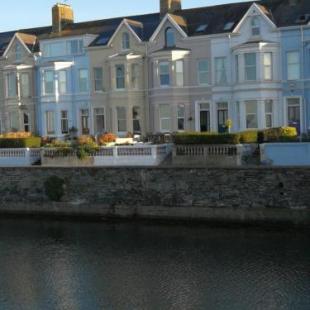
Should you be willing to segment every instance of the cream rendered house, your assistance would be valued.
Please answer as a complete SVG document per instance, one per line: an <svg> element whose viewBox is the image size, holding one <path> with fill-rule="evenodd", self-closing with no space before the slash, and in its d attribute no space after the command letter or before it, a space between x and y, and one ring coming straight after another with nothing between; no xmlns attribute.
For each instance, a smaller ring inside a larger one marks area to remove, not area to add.
<svg viewBox="0 0 310 310"><path fill-rule="evenodd" d="M35 58L33 51L37 43L37 39L36 36L17 32L11 39L0 59L0 124L1 132L16 131L36 132L35 121Z"/></svg>
<svg viewBox="0 0 310 310"><path fill-rule="evenodd" d="M125 136L129 133L136 134L146 134L148 131L147 125L149 112L148 108L147 91L148 86L147 79L148 74L147 59L147 46L143 39L144 26L142 22L130 19L123 19L119 24L112 36L108 39L108 34L103 33L88 49L90 61L91 83L93 86L91 92L92 99L91 104L91 108L93 116L93 134L112 131L120 136Z"/></svg>

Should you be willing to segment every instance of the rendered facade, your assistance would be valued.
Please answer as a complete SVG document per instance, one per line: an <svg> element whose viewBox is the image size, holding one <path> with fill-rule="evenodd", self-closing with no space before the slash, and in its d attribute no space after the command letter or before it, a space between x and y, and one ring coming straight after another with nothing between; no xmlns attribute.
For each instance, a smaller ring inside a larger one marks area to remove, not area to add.
<svg viewBox="0 0 310 310"><path fill-rule="evenodd" d="M159 13L79 23L75 23L72 8L64 3L53 6L53 26L0 33L0 116L1 132L16 130L32 131L43 136L62 138L75 129L79 135L112 132L124 137L127 133L140 134L189 130L223 132L227 119L232 119L233 131L239 131L281 126L296 126L301 134L307 132L310 125L310 2L306 0L263 0L182 10L181 0L161 0Z"/></svg>

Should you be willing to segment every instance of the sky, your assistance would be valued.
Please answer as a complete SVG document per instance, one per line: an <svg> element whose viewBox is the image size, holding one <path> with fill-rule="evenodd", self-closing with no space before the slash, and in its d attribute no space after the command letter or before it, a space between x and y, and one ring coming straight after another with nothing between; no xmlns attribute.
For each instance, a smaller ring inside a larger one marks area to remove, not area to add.
<svg viewBox="0 0 310 310"><path fill-rule="evenodd" d="M120 0L116 1L110 0L67 0L68 4L72 5L75 15L75 21L77 22L121 16L126 16L157 12L159 11L159 0ZM7 1L1 0L0 21L0 32L12 30L42 26L47 26L51 24L51 7L57 2L62 2L55 0L15 0ZM182 0L183 8L189 8L213 5L231 2L246 2L243 0Z"/></svg>

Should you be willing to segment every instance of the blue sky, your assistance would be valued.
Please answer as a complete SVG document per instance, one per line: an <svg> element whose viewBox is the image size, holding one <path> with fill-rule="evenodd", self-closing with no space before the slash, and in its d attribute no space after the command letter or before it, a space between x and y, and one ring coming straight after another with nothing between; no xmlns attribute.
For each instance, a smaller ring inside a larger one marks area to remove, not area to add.
<svg viewBox="0 0 310 310"><path fill-rule="evenodd" d="M17 1L1 1L0 22L0 32L24 28L49 25L51 24L51 8L58 0L19 0ZM77 22L81 21L99 19L110 17L141 14L159 11L159 0L122 0L118 1L108 0L68 0L68 3L73 6L75 14L75 19ZM182 0L183 6L184 8L204 6L213 5L230 2L242 2L242 0ZM122 5L118 5L121 1Z"/></svg>

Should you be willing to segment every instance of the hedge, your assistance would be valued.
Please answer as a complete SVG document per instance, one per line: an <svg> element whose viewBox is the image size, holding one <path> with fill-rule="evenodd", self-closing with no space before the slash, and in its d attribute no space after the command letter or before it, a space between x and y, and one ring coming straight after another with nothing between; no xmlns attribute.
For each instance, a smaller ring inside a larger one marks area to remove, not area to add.
<svg viewBox="0 0 310 310"><path fill-rule="evenodd" d="M298 135L297 130L295 127L278 127L280 128L275 128L267 129L263 131L263 141L266 142L278 142L295 141Z"/></svg>
<svg viewBox="0 0 310 310"><path fill-rule="evenodd" d="M248 131L241 132L239 133L240 137L240 143L244 144L251 143L257 143L258 141L259 131L257 130L250 130Z"/></svg>
<svg viewBox="0 0 310 310"><path fill-rule="evenodd" d="M175 144L239 144L240 142L240 138L239 134L226 134L206 133L190 132L186 132L184 133L178 133L174 136L174 140L173 138Z"/></svg>
<svg viewBox="0 0 310 310"><path fill-rule="evenodd" d="M0 138L0 148L40 148L41 146L41 138L39 137L29 137L27 138Z"/></svg>

